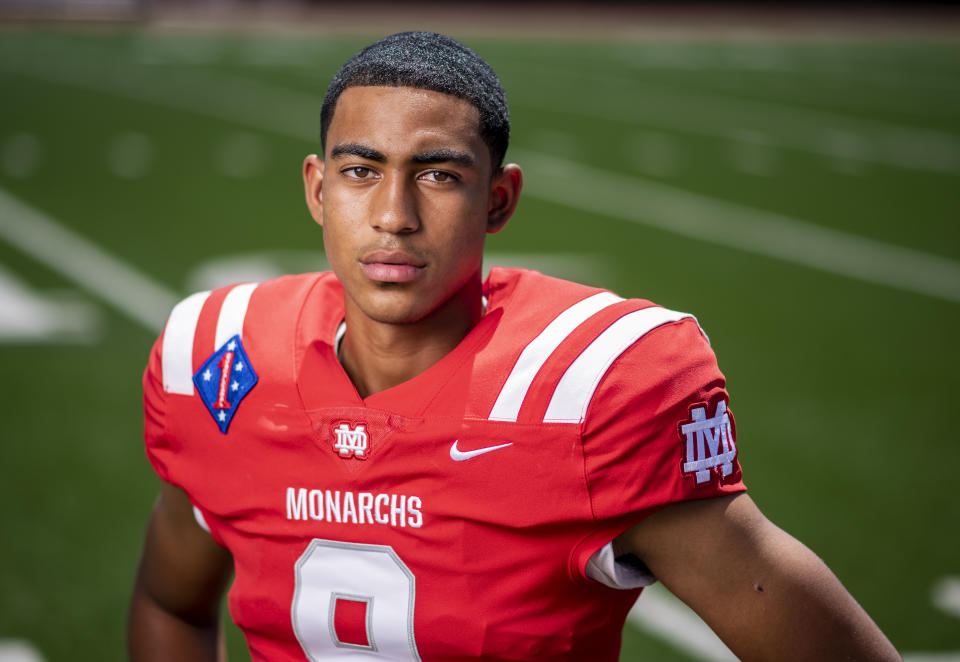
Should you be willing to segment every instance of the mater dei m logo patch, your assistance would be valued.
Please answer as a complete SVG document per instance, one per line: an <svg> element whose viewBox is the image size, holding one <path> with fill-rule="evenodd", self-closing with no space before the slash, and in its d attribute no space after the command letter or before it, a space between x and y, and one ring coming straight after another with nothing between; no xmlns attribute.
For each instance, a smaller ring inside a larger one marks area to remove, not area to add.
<svg viewBox="0 0 960 662"><path fill-rule="evenodd" d="M369 438L364 425L357 425L352 428L346 423L341 423L338 427L333 430L335 438L333 443L333 447L341 458L346 459L353 458L364 460L369 456Z"/></svg>
<svg viewBox="0 0 960 662"><path fill-rule="evenodd" d="M739 479L740 473L735 442L735 430L731 414L728 410L726 400L720 399L716 401L713 415L708 417L708 403L698 403L690 408L690 419L678 425L684 448L684 455L681 468L683 474L694 479L697 487L709 486L715 476L722 483L732 483Z"/></svg>

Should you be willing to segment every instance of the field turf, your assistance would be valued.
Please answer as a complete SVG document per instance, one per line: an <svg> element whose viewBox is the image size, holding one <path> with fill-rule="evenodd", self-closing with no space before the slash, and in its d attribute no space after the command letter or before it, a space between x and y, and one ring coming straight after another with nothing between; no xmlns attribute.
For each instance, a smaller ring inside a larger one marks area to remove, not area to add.
<svg viewBox="0 0 960 662"><path fill-rule="evenodd" d="M746 482L764 513L820 554L902 651L960 654L960 612L934 606L935 588L960 574L958 378L960 367L960 45L955 41L914 39L588 40L467 38L502 76L514 117L510 158L526 166L527 190L514 221L488 244L498 261L527 263L698 315L727 377ZM49 660L112 660L123 655L126 602L157 480L142 455L139 382L146 356L171 303L193 290L250 273L323 268L320 233L305 210L298 171L304 154L318 150L319 100L337 66L370 38L203 33L36 31L4 28L0 38L0 639L27 639ZM654 634L628 626L622 660L699 660ZM231 659L246 659L241 639L230 630Z"/></svg>

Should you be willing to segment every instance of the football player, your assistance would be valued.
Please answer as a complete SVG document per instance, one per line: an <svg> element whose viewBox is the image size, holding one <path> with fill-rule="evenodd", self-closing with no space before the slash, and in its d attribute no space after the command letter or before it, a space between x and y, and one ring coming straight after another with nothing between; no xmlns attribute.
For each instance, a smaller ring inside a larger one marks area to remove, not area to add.
<svg viewBox="0 0 960 662"><path fill-rule="evenodd" d="M523 182L519 166L503 163L510 130L505 96L495 73L475 53L450 38L426 32L389 36L365 48L342 67L327 90L321 114L323 154L306 157L302 171L307 206L321 230L332 273L299 275L194 294L176 306L154 348L144 378L147 455L163 482L149 525L131 604L129 638L133 660L213 660L223 653L218 607L228 583L230 615L244 632L253 660L617 660L625 616L644 586L658 579L695 610L743 660L896 660L894 648L826 566L808 549L767 520L744 492L729 396L706 337L693 316L529 271L494 268L482 281L484 237L503 228L514 212Z"/></svg>

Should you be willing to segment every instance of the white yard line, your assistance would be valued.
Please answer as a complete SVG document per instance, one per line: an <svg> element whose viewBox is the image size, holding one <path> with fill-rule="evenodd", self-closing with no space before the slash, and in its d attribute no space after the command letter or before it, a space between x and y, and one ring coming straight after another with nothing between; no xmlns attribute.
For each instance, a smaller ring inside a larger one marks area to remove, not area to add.
<svg viewBox="0 0 960 662"><path fill-rule="evenodd" d="M652 97L642 104L597 105L577 108L574 102L559 105L542 101L518 103L521 107L581 116L594 121L608 122L612 121L645 128L653 127L713 138L737 141L740 129L752 127L764 133L771 145L829 157L836 157L835 140L836 135L851 135L871 148L850 156L865 162L881 164L906 169L953 175L960 174L960 140L943 133L905 127L900 131L872 131L851 127L849 122L834 124L819 124L799 123L792 127L778 113L764 116L738 111L734 102L712 103L710 117L701 112L702 105L677 106L674 102L655 105Z"/></svg>
<svg viewBox="0 0 960 662"><path fill-rule="evenodd" d="M21 639L0 639L0 662L44 662L45 659L38 649L29 642Z"/></svg>
<svg viewBox="0 0 960 662"><path fill-rule="evenodd" d="M131 319L153 332L159 331L172 307L179 297L172 291L43 212L31 207L0 188L0 237L46 266L111 304Z"/></svg>
<svg viewBox="0 0 960 662"><path fill-rule="evenodd" d="M92 303L70 297L35 290L15 273L0 264L0 343L22 342L93 343L100 339L101 329L99 310Z"/></svg>
<svg viewBox="0 0 960 662"><path fill-rule="evenodd" d="M537 69L531 93L517 94L512 101L512 105L556 113L577 115L600 121L613 121L640 127L657 127L691 134L737 141L739 132L747 130L763 134L768 144L831 157L835 156L836 135L849 135L869 147L851 156L863 161L910 169L954 175L960 174L960 137L951 133L775 102L740 98L731 93L699 93L644 85L628 77L599 73L595 74ZM594 96L568 95L562 105L550 102L551 95L535 94L546 85L558 92L570 88L571 79L580 80L584 88L602 96L617 99L617 103L597 104Z"/></svg>
<svg viewBox="0 0 960 662"><path fill-rule="evenodd" d="M960 577L948 576L942 578L936 582L932 590L932 596L933 604L942 611L955 617L960 618Z"/></svg>
<svg viewBox="0 0 960 662"><path fill-rule="evenodd" d="M960 263L951 259L816 225L799 219L713 198L640 178L603 170L526 150L512 150L511 156L528 168L525 191L542 199L572 207L591 214L603 214L615 219L653 227L692 238L787 261L827 272L960 303Z"/></svg>
<svg viewBox="0 0 960 662"><path fill-rule="evenodd" d="M215 74L180 66L174 70L163 67L137 66L87 53L76 53L73 58L61 54L58 58L35 53L35 57L6 55L0 42L0 69L10 73L31 76L61 84L115 95L164 107L193 113L292 138L319 143L319 113L323 93L308 94L246 78L223 74Z"/></svg>
<svg viewBox="0 0 960 662"><path fill-rule="evenodd" d="M712 630L693 611L657 583L644 590L641 596L628 615L628 621L641 630L653 634L694 659L706 662L737 662L738 658L733 654Z"/></svg>

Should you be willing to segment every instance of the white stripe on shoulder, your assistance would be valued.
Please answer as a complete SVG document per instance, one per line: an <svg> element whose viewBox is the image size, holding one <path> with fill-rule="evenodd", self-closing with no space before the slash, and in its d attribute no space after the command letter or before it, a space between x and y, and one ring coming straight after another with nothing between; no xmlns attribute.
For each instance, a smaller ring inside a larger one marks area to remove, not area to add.
<svg viewBox="0 0 960 662"><path fill-rule="evenodd" d="M243 324L250 298L258 283L248 283L239 285L230 290L223 302L218 319L215 335L214 347L212 351L216 351L234 335L242 335Z"/></svg>
<svg viewBox="0 0 960 662"><path fill-rule="evenodd" d="M534 378L552 353L580 324L604 308L624 300L609 292L601 292L582 300L563 311L535 338L524 348L499 394L489 416L489 420L506 421L515 422L526 394Z"/></svg>
<svg viewBox="0 0 960 662"><path fill-rule="evenodd" d="M162 377L165 392L187 395L192 395L194 391L192 362L195 330L203 305L211 292L207 291L194 294L183 300L174 307L170 315L165 328L162 346Z"/></svg>
<svg viewBox="0 0 960 662"><path fill-rule="evenodd" d="M657 307L650 307L627 314L612 324L585 349L569 367L559 381L544 416L543 422L578 423L584 420L587 408L600 381L611 365L622 353L648 332L664 324L687 318L691 315Z"/></svg>

